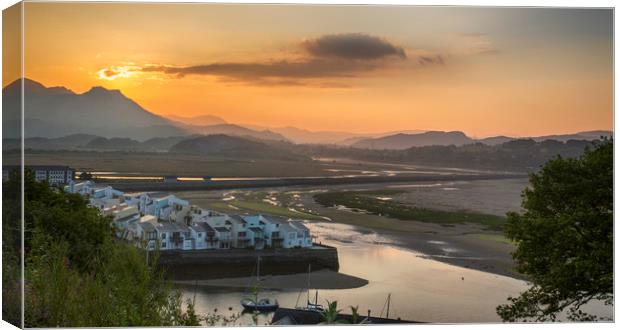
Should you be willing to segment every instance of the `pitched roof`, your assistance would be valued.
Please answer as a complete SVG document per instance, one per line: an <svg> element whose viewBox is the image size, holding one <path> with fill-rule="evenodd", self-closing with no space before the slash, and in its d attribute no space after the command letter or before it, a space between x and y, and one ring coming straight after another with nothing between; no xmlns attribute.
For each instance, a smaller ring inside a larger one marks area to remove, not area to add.
<svg viewBox="0 0 620 330"><path fill-rule="evenodd" d="M149 232L155 231L155 227L152 223L148 222L141 222L137 224L144 230L144 231Z"/></svg>
<svg viewBox="0 0 620 330"><path fill-rule="evenodd" d="M282 224L287 222L288 221L284 218L268 215L262 215L263 218L268 221L275 224Z"/></svg>
<svg viewBox="0 0 620 330"><path fill-rule="evenodd" d="M131 220L136 220L140 219L136 217L136 214L132 214L116 219L115 222L127 222Z"/></svg>
<svg viewBox="0 0 620 330"><path fill-rule="evenodd" d="M181 223L163 222L158 222L155 227L157 230L170 231L186 231L190 228L186 225Z"/></svg>
<svg viewBox="0 0 620 330"><path fill-rule="evenodd" d="M214 231L214 230L210 225L205 222L194 222L191 226L191 228L197 231L206 232Z"/></svg>
<svg viewBox="0 0 620 330"><path fill-rule="evenodd" d="M308 227L307 227L302 223L304 222L298 221L289 221L289 224L295 228L299 230L302 230L309 231Z"/></svg>
<svg viewBox="0 0 620 330"><path fill-rule="evenodd" d="M240 223L247 223L247 222L242 216L238 215L231 215L229 216L230 220L233 220L233 222Z"/></svg>

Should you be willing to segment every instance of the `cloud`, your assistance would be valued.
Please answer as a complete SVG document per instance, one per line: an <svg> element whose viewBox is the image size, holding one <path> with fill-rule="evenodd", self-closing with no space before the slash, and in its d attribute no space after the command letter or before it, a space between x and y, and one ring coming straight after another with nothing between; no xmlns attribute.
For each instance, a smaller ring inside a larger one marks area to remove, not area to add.
<svg viewBox="0 0 620 330"><path fill-rule="evenodd" d="M96 74L97 74L98 78L104 80L113 80L119 78L125 78L130 77L140 70L140 67L132 65L126 66L112 66L98 70Z"/></svg>
<svg viewBox="0 0 620 330"><path fill-rule="evenodd" d="M417 57L418 63L419 64L423 66L432 65L444 65L445 63L443 57L440 55L435 55L433 56L419 56Z"/></svg>
<svg viewBox="0 0 620 330"><path fill-rule="evenodd" d="M465 33L460 35L460 37L463 42L463 53L467 55L489 55L498 54L500 51L495 45L491 37L486 34L482 33Z"/></svg>
<svg viewBox="0 0 620 330"><path fill-rule="evenodd" d="M375 60L390 57L395 57L403 59L407 58L406 54L403 48L394 45L382 38L360 33L349 33L347 34L335 34L325 35L318 38L304 40L301 44L302 48L312 55L317 57L347 59L354 60Z"/></svg>
<svg viewBox="0 0 620 330"><path fill-rule="evenodd" d="M258 85L312 86L326 88L349 88L351 81L345 79L374 75L394 73L394 68L406 68L408 63L417 66L444 65L444 58L440 55L427 51L411 50L412 58L408 59L404 49L389 42L382 38L359 33L332 34L304 40L300 45L306 52L300 57L284 56L284 60L233 62L218 62L184 66L165 64L145 64L139 67L134 64L123 66L112 66L98 71L99 78L109 80L139 74L146 76L154 76L176 78L182 78L189 75L200 75L217 77L224 82L239 82Z"/></svg>
<svg viewBox="0 0 620 330"><path fill-rule="evenodd" d="M381 66L373 63L363 63L355 62L312 59L313 60L292 62L286 61L260 62L238 63L234 62L222 63L216 63L191 66L146 66L141 69L145 72L158 72L183 77L186 75L207 75L224 77L245 80L254 80L268 78L301 79L340 77L353 77L363 72L373 71Z"/></svg>

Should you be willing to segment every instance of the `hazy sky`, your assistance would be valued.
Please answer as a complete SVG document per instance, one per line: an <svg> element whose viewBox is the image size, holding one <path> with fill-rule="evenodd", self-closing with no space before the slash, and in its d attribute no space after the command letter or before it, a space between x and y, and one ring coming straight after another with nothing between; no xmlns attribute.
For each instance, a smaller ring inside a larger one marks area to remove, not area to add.
<svg viewBox="0 0 620 330"><path fill-rule="evenodd" d="M121 91L153 113L192 116L207 114L221 116L229 122L270 126L293 126L314 130L334 130L369 132L414 129L460 130L477 137L500 134L525 136L612 128L612 54L613 50L611 10L372 6L308 6L181 4L63 4L27 3L25 9L25 75L48 86L63 85L80 94L97 85ZM12 73L7 72L3 80L5 86Z"/></svg>

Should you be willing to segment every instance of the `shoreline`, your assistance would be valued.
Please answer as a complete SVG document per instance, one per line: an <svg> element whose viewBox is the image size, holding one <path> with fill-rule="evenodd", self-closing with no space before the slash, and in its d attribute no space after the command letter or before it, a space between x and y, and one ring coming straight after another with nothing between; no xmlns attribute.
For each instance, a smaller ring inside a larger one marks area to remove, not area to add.
<svg viewBox="0 0 620 330"><path fill-rule="evenodd" d="M358 277L329 270L325 269L311 272L309 277L307 273L300 273L285 275L269 275L261 276L260 281L260 288L265 289L296 289L308 287L308 283L310 284L309 289L313 290L338 289L352 289L362 287L368 284L368 280ZM177 285L209 287L232 288L236 288L245 289L250 288L258 282L255 277L236 277L202 280L176 280L171 282Z"/></svg>
<svg viewBox="0 0 620 330"><path fill-rule="evenodd" d="M362 233L370 229L380 235L391 239L393 243L378 243L423 254L423 257L455 266L513 278L520 280L527 280L526 276L514 270L515 264L510 254L514 248L512 244L477 238L481 235L501 235L502 232L490 231L486 233L474 232L467 232L470 226L466 225L459 225L464 227L462 233L456 234L450 234L433 231L418 233L391 231L354 226L354 229L360 228ZM426 226L430 224L421 223Z"/></svg>

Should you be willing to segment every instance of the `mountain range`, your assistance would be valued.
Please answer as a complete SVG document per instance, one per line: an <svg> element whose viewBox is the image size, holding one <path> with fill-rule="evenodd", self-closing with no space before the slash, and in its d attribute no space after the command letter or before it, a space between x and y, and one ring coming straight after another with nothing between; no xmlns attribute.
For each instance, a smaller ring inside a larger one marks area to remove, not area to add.
<svg viewBox="0 0 620 330"><path fill-rule="evenodd" d="M117 90L111 90L100 87L94 87L81 95L63 87L48 87L29 79L24 79L24 137L40 137L55 138L76 134L90 134L110 138L120 137L141 140L159 137L184 136L195 134L225 134L271 140L286 140L282 135L268 131L258 131L223 122L211 121L215 125L188 124L153 114ZM3 88L3 137L17 139L20 135L20 124L21 80L17 80Z"/></svg>
<svg viewBox="0 0 620 330"><path fill-rule="evenodd" d="M157 151L167 150L175 144L190 137L219 134L269 141L289 141L299 144L332 144L365 149L405 149L413 147L439 145L462 145L476 143L496 145L524 137L497 136L481 139L474 139L459 131L446 132L442 131L407 130L392 132L362 134L338 131L312 131L289 126L285 127L269 127L235 124L213 115L203 115L195 117L187 117L175 115L160 116L150 112L117 90L111 90L101 87L94 87L82 94L78 94L64 87L47 87L33 80L24 79L25 138L27 147L51 149L81 147L92 148L117 148L122 145ZM3 144L12 145L19 142L9 140L20 137L20 124L21 80L17 80L3 88ZM534 141L555 140L559 141L578 140L592 140L613 135L612 131L589 131L571 134L531 137Z"/></svg>
<svg viewBox="0 0 620 330"><path fill-rule="evenodd" d="M565 142L571 140L581 140L590 141L599 139L602 137L612 137L614 132L599 130L597 131L585 131L572 134L539 136L535 137L516 137L498 136L481 139L474 139L469 137L460 131L442 132L444 131L431 131L415 134L405 134L401 133L377 138L370 138L360 140L351 144L353 148L372 149L378 150L381 149L408 149L412 147L435 146L442 146L451 145L460 146L468 144L479 143L490 145L499 145L511 141L532 139L537 142L548 140L553 140L561 142Z"/></svg>

